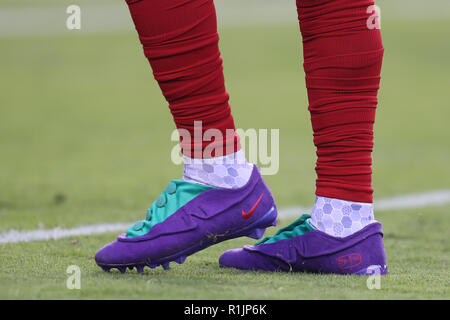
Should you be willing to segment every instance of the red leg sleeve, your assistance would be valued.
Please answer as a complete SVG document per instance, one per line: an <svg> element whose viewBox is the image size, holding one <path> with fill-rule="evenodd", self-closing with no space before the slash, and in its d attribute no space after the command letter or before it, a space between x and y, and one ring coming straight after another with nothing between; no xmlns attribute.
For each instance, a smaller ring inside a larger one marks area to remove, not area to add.
<svg viewBox="0 0 450 320"><path fill-rule="evenodd" d="M368 8L373 4L373 0L297 0L297 6L301 32L303 37L304 65L312 125L314 133L314 143L317 149L316 180L316 195L360 202L372 202L373 190L371 184L372 169L373 129L382 62L383 48L379 29L368 27L368 22L372 12Z"/></svg>
<svg viewBox="0 0 450 320"><path fill-rule="evenodd" d="M214 141L221 146L222 154L234 152L240 147L237 135L233 134L227 138L226 130L231 129L233 133L235 128L228 101L229 97L225 89L222 62L218 45L219 40L214 3L210 0L126 0L128 5L145 54L149 61L155 78L158 82L164 96L167 100L177 128L187 130L191 136L190 141L181 142L183 153L191 157L198 156L198 150L202 151L212 142L201 139L194 139L194 121L202 121L202 134L209 129L218 129L222 134L224 139L220 141Z"/></svg>

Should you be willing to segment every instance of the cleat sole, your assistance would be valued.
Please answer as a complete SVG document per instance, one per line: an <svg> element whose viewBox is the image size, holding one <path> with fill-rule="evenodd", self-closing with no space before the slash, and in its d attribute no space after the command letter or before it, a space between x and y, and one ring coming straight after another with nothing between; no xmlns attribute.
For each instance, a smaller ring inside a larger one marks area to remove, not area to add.
<svg viewBox="0 0 450 320"><path fill-rule="evenodd" d="M138 273L142 273L145 265L152 269L153 269L161 265L165 271L170 268L170 262L175 262L179 264L183 264L188 256L217 243L243 236L247 236L254 239L260 239L263 235L267 227L274 226L276 225L276 221L277 211L275 205L271 209L258 220L247 226L241 229L235 230L235 231L223 236L213 237L208 241L203 241L173 255L150 262L144 261L131 264L117 265L99 265L105 272L109 272L111 268L117 268L122 273L126 272L127 268L131 270L136 267Z"/></svg>
<svg viewBox="0 0 450 320"><path fill-rule="evenodd" d="M250 232L247 236L254 239L260 239L263 235L265 232L266 228L256 228L258 229L254 229L251 233Z"/></svg>

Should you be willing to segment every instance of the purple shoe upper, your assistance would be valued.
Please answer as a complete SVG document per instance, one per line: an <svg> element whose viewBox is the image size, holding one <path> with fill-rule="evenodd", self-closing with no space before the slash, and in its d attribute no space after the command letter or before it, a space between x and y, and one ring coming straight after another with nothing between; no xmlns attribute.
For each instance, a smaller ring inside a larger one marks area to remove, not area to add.
<svg viewBox="0 0 450 320"><path fill-rule="evenodd" d="M172 261L182 262L185 257L211 245L219 242L241 236L260 238L265 228L275 224L276 214L276 207L271 193L255 166L247 184L241 188L235 189L224 189L220 188L210 189L205 191L183 206L165 220L153 226L147 234L135 237L128 237L124 234L120 235L117 240L105 246L97 252L95 259L98 264L103 267L155 265L162 264Z"/></svg>
<svg viewBox="0 0 450 320"><path fill-rule="evenodd" d="M254 246L245 246L240 249L228 250L221 256L219 262L222 267L230 267L247 270L286 271L297 271L346 274L370 274L377 272L384 275L387 271L385 252L382 238L383 234L381 224L377 222L369 225L354 234L344 238L333 237L318 230L309 231L302 235L265 244L264 243Z"/></svg>

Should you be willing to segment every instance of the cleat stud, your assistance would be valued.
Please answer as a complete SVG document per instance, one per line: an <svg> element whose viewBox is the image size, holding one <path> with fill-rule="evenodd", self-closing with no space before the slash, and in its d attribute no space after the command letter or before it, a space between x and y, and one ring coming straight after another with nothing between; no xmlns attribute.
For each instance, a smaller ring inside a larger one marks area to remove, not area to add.
<svg viewBox="0 0 450 320"><path fill-rule="evenodd" d="M178 257L176 260L175 258L175 262L179 264L183 264L185 261L187 257L188 256L180 256L182 257Z"/></svg>
<svg viewBox="0 0 450 320"><path fill-rule="evenodd" d="M168 270L170 267L170 263L168 262L164 263L163 262L162 266L164 270Z"/></svg>
<svg viewBox="0 0 450 320"><path fill-rule="evenodd" d="M117 267L117 268L121 273L125 273L127 268L125 267Z"/></svg>
<svg viewBox="0 0 450 320"><path fill-rule="evenodd" d="M143 273L144 269L144 266L140 265L141 266L136 266L137 272L139 273Z"/></svg>
<svg viewBox="0 0 450 320"><path fill-rule="evenodd" d="M102 266L101 268L106 272L110 272L110 267Z"/></svg>

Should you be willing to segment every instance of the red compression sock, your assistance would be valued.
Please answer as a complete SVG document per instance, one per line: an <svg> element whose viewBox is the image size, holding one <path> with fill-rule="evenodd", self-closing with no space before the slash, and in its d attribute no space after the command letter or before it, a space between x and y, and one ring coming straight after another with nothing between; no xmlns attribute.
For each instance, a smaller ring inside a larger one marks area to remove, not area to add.
<svg viewBox="0 0 450 320"><path fill-rule="evenodd" d="M217 24L214 4L212 0L173 0L169 1L151 0L126 0L140 40L143 46L145 55L148 59L164 96L169 103L170 110L181 137L181 146L184 154L190 157L202 157L201 153L208 146L211 156L231 153L240 149L238 136L234 133L235 127L228 102L229 97L225 89L222 62L218 45L219 37L217 31ZM216 129L223 135L223 140L217 139L217 135L213 134L212 141L202 141L201 136L207 129ZM194 121L201 121L201 135L194 135ZM185 139L181 131L189 132L191 139Z"/></svg>
<svg viewBox="0 0 450 320"><path fill-rule="evenodd" d="M373 128L382 61L383 51L380 31L370 25L370 17L373 12L370 8L373 4L373 0L297 0L297 6L301 32L303 37L304 65L312 125L314 132L314 143L317 148L318 159L316 166L317 177L316 186L316 194L320 196L360 202L372 202L373 189L371 185L372 163L371 153L373 148Z"/></svg>

